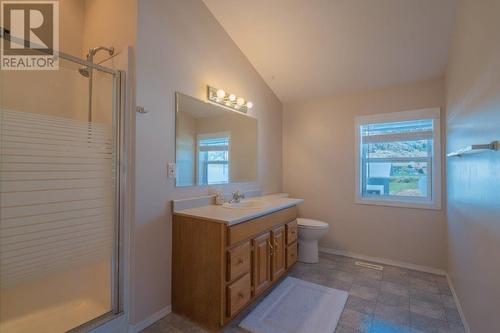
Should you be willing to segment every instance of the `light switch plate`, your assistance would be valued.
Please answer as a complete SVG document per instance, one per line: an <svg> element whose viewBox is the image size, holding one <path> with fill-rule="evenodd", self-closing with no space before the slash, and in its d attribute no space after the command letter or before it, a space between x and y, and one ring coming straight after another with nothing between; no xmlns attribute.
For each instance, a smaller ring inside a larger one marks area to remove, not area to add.
<svg viewBox="0 0 500 333"><path fill-rule="evenodd" d="M167 177L170 178L176 178L176 164L174 163L168 163L167 168Z"/></svg>

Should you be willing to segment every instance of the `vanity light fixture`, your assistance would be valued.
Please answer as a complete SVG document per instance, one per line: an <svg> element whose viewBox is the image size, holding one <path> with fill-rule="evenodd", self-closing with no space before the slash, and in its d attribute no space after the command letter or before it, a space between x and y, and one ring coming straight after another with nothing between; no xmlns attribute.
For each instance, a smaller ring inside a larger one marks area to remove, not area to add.
<svg viewBox="0 0 500 333"><path fill-rule="evenodd" d="M223 99L226 95L225 91L221 89L218 89L216 92L217 99L218 98Z"/></svg>
<svg viewBox="0 0 500 333"><path fill-rule="evenodd" d="M238 97L233 94L227 94L224 90L215 88L208 85L207 88L207 96L208 100L212 102L232 109L240 112L247 113L249 109L253 108L253 103L250 101L246 101L243 97Z"/></svg>

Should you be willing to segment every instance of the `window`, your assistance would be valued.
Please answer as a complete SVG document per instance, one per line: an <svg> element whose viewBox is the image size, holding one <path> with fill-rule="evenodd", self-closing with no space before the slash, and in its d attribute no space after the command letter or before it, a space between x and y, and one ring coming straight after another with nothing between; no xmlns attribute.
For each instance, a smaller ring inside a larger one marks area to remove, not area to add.
<svg viewBox="0 0 500 333"><path fill-rule="evenodd" d="M440 109L424 109L426 110L409 111L362 117L356 118L356 202L361 203L419 208L441 209L441 170L440 147Z"/></svg>
<svg viewBox="0 0 500 333"><path fill-rule="evenodd" d="M230 137L228 133L217 133L213 134L207 134L199 135L197 140L198 162L198 185L203 185L226 184L230 182L229 167Z"/></svg>

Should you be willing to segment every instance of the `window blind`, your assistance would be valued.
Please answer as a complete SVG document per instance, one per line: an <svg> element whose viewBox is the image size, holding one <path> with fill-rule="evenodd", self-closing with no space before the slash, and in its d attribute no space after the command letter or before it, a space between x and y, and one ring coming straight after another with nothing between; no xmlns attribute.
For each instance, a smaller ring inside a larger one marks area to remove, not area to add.
<svg viewBox="0 0 500 333"><path fill-rule="evenodd" d="M213 138L203 139L199 140L199 150L202 151L228 151L229 149L229 138L227 137L222 137L218 138Z"/></svg>
<svg viewBox="0 0 500 333"><path fill-rule="evenodd" d="M362 143L377 143L388 142L407 141L428 140L433 138L433 119L427 119L425 120L421 120L398 122L361 125L361 131Z"/></svg>

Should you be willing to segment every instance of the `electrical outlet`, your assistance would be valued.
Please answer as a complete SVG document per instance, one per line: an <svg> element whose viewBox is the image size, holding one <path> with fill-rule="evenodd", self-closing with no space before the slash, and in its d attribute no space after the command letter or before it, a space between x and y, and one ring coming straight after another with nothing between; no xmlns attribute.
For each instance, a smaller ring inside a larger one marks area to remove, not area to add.
<svg viewBox="0 0 500 333"><path fill-rule="evenodd" d="M167 168L167 177L170 178L176 178L176 164L174 163L168 163Z"/></svg>

